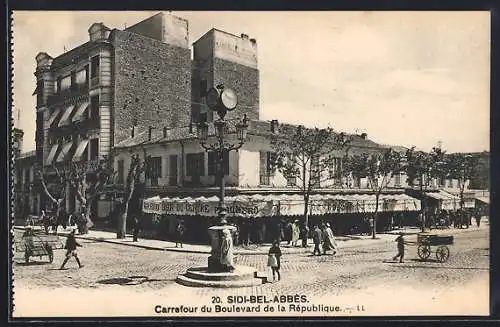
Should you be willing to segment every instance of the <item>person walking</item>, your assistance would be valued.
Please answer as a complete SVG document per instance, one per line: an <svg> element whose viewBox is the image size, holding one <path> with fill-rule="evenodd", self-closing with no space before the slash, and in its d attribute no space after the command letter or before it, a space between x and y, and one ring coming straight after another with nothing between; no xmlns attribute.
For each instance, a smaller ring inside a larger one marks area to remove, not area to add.
<svg viewBox="0 0 500 327"><path fill-rule="evenodd" d="M65 258L59 270L63 270L65 265L71 257L75 258L79 268L82 268L83 266L80 261L78 257L77 251L77 247L81 247L81 245L76 241L75 236L75 229L72 229L66 240L65 247L66 251Z"/></svg>
<svg viewBox="0 0 500 327"><path fill-rule="evenodd" d="M284 240L287 241L287 245L290 245L292 238L293 230L292 223L289 221L287 221L284 230Z"/></svg>
<svg viewBox="0 0 500 327"><path fill-rule="evenodd" d="M336 243L330 223L326 223L326 224L323 231L322 230L324 240L323 253L324 254L326 254L326 251L332 249L333 253L334 256L337 252L337 243Z"/></svg>
<svg viewBox="0 0 500 327"><path fill-rule="evenodd" d="M133 242L137 242L138 240L138 236L140 229L140 222L138 218L136 217L134 217L133 222Z"/></svg>
<svg viewBox="0 0 500 327"><path fill-rule="evenodd" d="M296 219L292 225L292 246L295 247L296 247L299 239L300 234L299 221L297 220Z"/></svg>
<svg viewBox="0 0 500 327"><path fill-rule="evenodd" d="M185 228L183 220L179 220L177 225L176 228L176 249L180 243L180 245L181 249L183 246L183 236L185 232Z"/></svg>
<svg viewBox="0 0 500 327"><path fill-rule="evenodd" d="M300 238L302 241L302 246L303 248L307 247L308 236L309 234L309 230L308 226L304 223L301 225L300 234Z"/></svg>
<svg viewBox="0 0 500 327"><path fill-rule="evenodd" d="M312 237L313 237L314 246L313 255L316 255L317 252L319 256L320 254L321 256L320 244L322 240L322 232L318 226L319 225L315 224L313 229L313 233Z"/></svg>
<svg viewBox="0 0 500 327"><path fill-rule="evenodd" d="M404 257L404 253L405 247L404 248L405 242L404 237L404 233L401 232L399 236L397 237L395 241L397 242L398 254L392 258L394 259L392 260L397 260L398 256L399 258L399 262L401 263L405 262L403 261Z"/></svg>
<svg viewBox="0 0 500 327"><path fill-rule="evenodd" d="M272 245L269 251L268 256L268 266L271 267L273 278L273 283L276 279L276 273L278 277L278 282L281 278L280 273L280 264L282 253L279 245L279 241L275 240Z"/></svg>

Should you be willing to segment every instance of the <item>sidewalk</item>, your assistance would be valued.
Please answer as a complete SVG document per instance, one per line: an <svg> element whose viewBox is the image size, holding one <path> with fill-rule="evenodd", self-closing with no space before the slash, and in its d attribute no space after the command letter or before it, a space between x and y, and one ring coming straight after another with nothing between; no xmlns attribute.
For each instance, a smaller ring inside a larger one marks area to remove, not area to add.
<svg viewBox="0 0 500 327"><path fill-rule="evenodd" d="M146 249L179 252L195 253L210 254L212 248L208 245L188 244L183 244L183 247L176 247L174 242L160 240L139 238L138 242L132 242L132 234L126 234L126 239L116 239L116 233L103 231L91 230L88 234L82 235L75 235L76 239L81 239L137 247ZM421 229L408 227L401 230L396 230L384 233L378 234L376 240L369 236L340 236L336 238L340 250L347 248L354 248L362 245L364 246L377 243L386 242L393 242L395 235L402 231L407 235L417 235ZM250 246L250 248L244 248L238 245L235 249L235 255L260 255L267 254L271 244L263 244L259 246ZM284 254L299 253L311 253L313 245L310 239L307 248L297 247L293 247L290 245L281 245L281 249ZM461 232L477 230L477 227L472 227L468 229L452 229L433 230L429 233L436 234L456 234ZM58 231L56 235L63 236L67 236L71 230L69 228L63 231ZM14 226L14 229L24 230L24 226Z"/></svg>

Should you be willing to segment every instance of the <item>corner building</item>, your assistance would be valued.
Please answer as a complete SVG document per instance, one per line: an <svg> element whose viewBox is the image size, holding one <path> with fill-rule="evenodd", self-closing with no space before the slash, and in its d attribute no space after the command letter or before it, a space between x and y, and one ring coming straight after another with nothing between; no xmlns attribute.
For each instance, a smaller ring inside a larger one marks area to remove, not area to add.
<svg viewBox="0 0 500 327"><path fill-rule="evenodd" d="M114 145L130 136L130 131L144 129L159 122L171 128L180 125L187 126L191 120L191 61L188 43L188 21L174 16L160 13L124 30L110 29L102 23L93 23L88 30L89 41L54 58L42 51L36 57L37 67L35 73L37 84L35 89L37 118L36 139L36 161L46 167L64 167L73 162L91 163L108 157ZM69 190L65 205L70 212L77 209L74 196ZM54 179L49 176L47 181L51 187L59 187Z"/></svg>

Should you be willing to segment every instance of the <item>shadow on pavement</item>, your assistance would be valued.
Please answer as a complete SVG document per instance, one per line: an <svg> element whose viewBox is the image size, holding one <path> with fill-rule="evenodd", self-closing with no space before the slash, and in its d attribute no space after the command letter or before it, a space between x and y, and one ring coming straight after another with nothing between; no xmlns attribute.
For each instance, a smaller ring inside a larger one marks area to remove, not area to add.
<svg viewBox="0 0 500 327"><path fill-rule="evenodd" d="M460 267L440 266L434 266L414 265L409 265L401 264L402 267L407 268L415 268L434 269L443 269L462 270L480 270L489 271L489 268L473 267Z"/></svg>
<svg viewBox="0 0 500 327"><path fill-rule="evenodd" d="M130 276L128 277L119 277L101 280L97 281L98 284L111 285L123 285L130 286L142 284L146 282L152 282L171 281L175 281L175 279L150 279L149 277L145 276Z"/></svg>
<svg viewBox="0 0 500 327"><path fill-rule="evenodd" d="M47 261L32 261L27 263L25 262L15 262L16 265L23 266L33 266L44 265L51 264Z"/></svg>

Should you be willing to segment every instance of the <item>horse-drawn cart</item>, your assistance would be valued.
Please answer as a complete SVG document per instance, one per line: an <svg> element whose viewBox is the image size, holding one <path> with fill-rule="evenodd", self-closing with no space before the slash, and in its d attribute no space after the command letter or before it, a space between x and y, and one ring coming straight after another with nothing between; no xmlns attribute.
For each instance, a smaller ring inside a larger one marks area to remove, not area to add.
<svg viewBox="0 0 500 327"><path fill-rule="evenodd" d="M418 234L417 239L417 243L418 247L417 252L419 257L423 260L427 260L432 253L432 247L438 247L434 250L436 257L437 261L442 263L447 261L449 257L450 253L448 246L453 244L454 240L453 236L438 235L432 234L427 235L425 234Z"/></svg>
<svg viewBox="0 0 500 327"><path fill-rule="evenodd" d="M24 258L26 263L30 262L30 257L40 257L41 260L44 255L48 257L50 263L54 262L53 261L54 255L53 253L54 249L58 249L64 247L58 236L54 235L46 235L42 233L35 233L35 231L31 229L27 229L22 236L22 240L16 240L15 245L16 252L24 252Z"/></svg>

